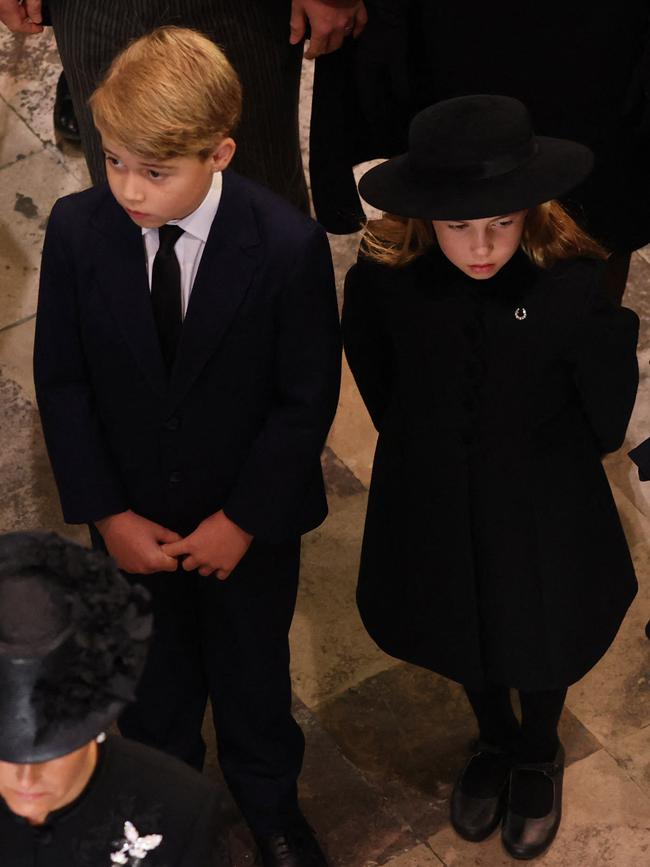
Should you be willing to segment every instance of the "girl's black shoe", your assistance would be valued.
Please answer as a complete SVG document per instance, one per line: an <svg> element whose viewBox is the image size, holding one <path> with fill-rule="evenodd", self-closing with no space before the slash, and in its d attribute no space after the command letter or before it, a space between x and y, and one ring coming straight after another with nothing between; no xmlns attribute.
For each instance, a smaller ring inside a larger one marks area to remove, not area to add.
<svg viewBox="0 0 650 867"><path fill-rule="evenodd" d="M508 777L510 769L510 753L505 749L479 741L477 745L477 750L457 778L452 792L450 804L450 817L452 826L461 837L472 842L479 842L485 839L497 828L503 815Z"/></svg>
<svg viewBox="0 0 650 867"><path fill-rule="evenodd" d="M564 763L564 748L560 745L554 762L517 764L512 768L508 793L508 797L502 829L502 842L508 853L515 859L526 860L534 858L542 854L550 845L555 837L560 824L562 811L562 794ZM531 788L530 801L532 805L542 797L544 789L548 787L548 804L544 807L545 813L534 807L527 810L517 805L514 798L521 803L526 800L527 787ZM534 815L525 815L523 811Z"/></svg>

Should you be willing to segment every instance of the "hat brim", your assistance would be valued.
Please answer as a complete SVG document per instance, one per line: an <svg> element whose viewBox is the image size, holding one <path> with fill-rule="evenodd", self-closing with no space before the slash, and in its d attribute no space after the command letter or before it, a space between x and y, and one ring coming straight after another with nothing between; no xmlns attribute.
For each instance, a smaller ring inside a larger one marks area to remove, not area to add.
<svg viewBox="0 0 650 867"><path fill-rule="evenodd" d="M13 726L8 720L0 730L0 761L16 764L29 764L47 762L75 751L96 738L99 733L105 731L119 716L126 705L124 701L115 701L103 710L90 713L81 720L72 720L49 726L45 737L41 740L31 726L22 726L17 722Z"/></svg>
<svg viewBox="0 0 650 867"><path fill-rule="evenodd" d="M566 194L588 176L593 166L593 154L587 147L571 141L537 135L537 152L525 163L509 172L485 178L443 178L428 182L412 172L407 153L390 159L368 171L359 181L360 196L371 205L383 211L401 216L431 220L465 220L486 218L519 211Z"/></svg>

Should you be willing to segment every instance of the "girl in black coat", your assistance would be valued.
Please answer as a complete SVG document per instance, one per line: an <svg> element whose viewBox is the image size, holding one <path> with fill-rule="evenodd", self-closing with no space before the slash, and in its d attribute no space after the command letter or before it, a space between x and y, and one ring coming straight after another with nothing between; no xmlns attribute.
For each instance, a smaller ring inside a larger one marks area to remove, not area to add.
<svg viewBox="0 0 650 867"><path fill-rule="evenodd" d="M462 682L479 724L481 741L452 794L452 824L465 839L482 840L503 820L503 842L514 858L533 858L551 843L560 822L563 754L556 730L568 686L582 677L608 648L636 591L634 570L600 458L621 445L634 401L638 376L635 352L638 322L634 312L611 305L599 284L604 255L553 200L587 176L593 158L587 148L565 140L534 137L525 107L508 96L476 96L447 100L421 112L411 124L409 152L369 171L359 186L364 199L389 213L367 230L360 259L347 276L343 320L346 353L359 389L379 432L362 553L358 599L364 623L377 644L393 655ZM523 718L520 726L510 704L510 687L519 689Z"/></svg>

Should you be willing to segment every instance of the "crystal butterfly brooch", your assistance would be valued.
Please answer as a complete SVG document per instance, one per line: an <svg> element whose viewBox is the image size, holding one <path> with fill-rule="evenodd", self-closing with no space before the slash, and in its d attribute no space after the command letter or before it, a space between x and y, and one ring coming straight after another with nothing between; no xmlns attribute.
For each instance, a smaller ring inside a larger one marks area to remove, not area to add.
<svg viewBox="0 0 650 867"><path fill-rule="evenodd" d="M124 837L116 844L118 848L111 855L111 865L126 865L126 867L140 867L147 854L159 846L163 838L161 834L153 834L141 837L133 824L127 820L124 824Z"/></svg>

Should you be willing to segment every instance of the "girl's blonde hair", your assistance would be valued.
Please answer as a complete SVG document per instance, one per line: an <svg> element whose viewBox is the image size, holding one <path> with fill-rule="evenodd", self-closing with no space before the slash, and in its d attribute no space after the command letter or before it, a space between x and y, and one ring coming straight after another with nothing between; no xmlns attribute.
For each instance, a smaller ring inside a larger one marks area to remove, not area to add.
<svg viewBox="0 0 650 867"><path fill-rule="evenodd" d="M530 208L526 216L520 247L537 267L547 268L560 260L581 256L598 259L606 259L609 255L605 249L580 228L559 202L552 200ZM436 244L436 238L431 221L417 218L407 218L385 213L381 219L369 221L361 241L361 250L370 259L394 267L400 267L410 263Z"/></svg>

